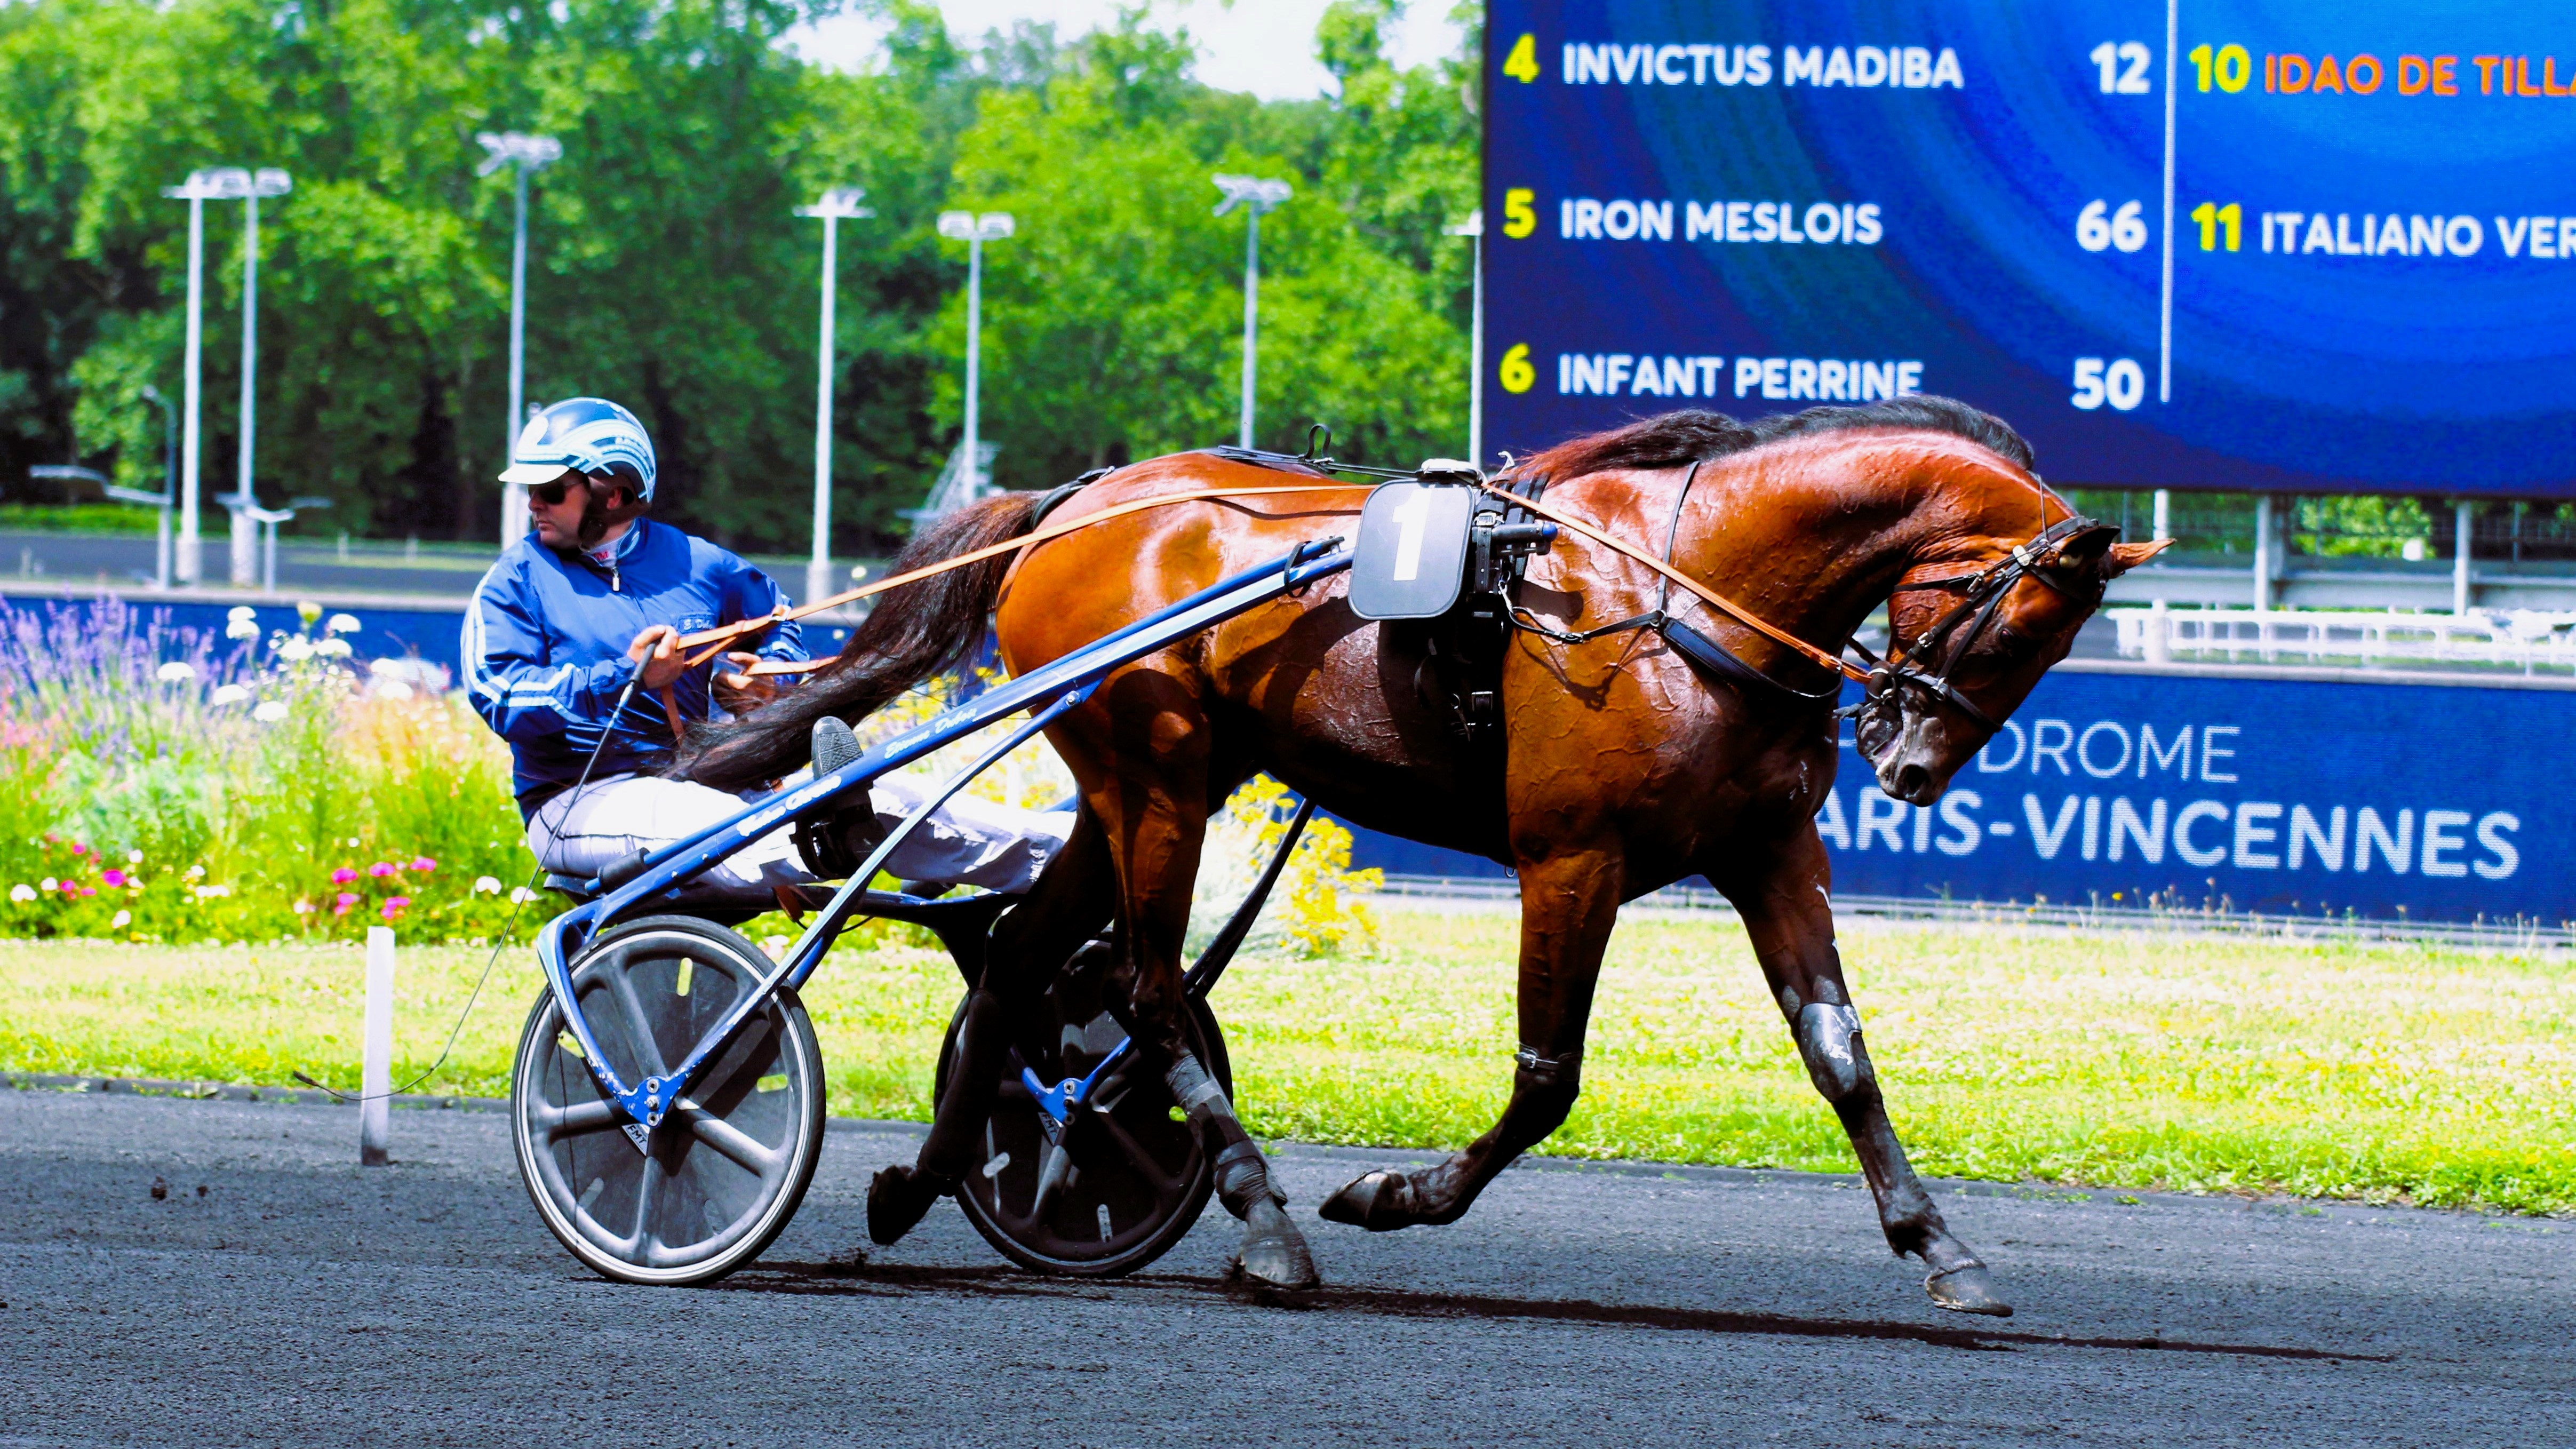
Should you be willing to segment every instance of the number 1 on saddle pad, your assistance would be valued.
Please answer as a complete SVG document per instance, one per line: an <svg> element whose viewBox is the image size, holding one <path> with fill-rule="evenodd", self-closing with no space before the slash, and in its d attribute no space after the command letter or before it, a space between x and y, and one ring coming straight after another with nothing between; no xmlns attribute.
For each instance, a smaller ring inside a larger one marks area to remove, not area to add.
<svg viewBox="0 0 2576 1449"><path fill-rule="evenodd" d="M1463 485L1390 482L1370 492L1359 521L1349 592L1350 607L1362 618L1379 620L1435 618L1449 612L1461 596L1469 547L1469 528L1478 490Z"/></svg>

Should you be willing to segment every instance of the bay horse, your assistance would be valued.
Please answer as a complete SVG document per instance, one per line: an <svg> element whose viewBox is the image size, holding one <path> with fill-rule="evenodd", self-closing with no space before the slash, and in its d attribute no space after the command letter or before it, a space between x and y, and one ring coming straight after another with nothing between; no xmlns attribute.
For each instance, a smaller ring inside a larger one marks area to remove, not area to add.
<svg viewBox="0 0 2576 1449"><path fill-rule="evenodd" d="M1252 773L1264 770L1350 823L1502 861L1518 873L1522 918L1513 1091L1494 1128L1435 1167L1364 1174L1322 1205L1323 1217L1377 1231L1456 1221L1500 1170L1561 1125L1575 1101L1595 980L1621 903L1692 875L1704 875L1737 909L1813 1082L1848 1131L1892 1250L1920 1258L1933 1302L1948 1310L2010 1315L1985 1265L1947 1227L1893 1132L1836 950L1827 859L1814 819L1836 774L1838 677L1821 669L1881 602L1893 610L1890 659L1869 676L1855 728L1880 786L1898 799L1928 805L2072 643L2111 579L2156 551L2082 518L2035 475L2029 446L2001 421L1950 399L1913 397L1739 422L1711 411L1679 411L1570 441L1507 467L1504 480L1544 479L1544 502L1605 535L1648 547L1779 632L1758 631L1671 588L1649 567L1569 531L1528 564L1499 672L1500 744L1462 744L1445 701L1425 689L1428 630L1358 618L1340 574L1124 667L1046 732L1079 783L1077 826L1028 897L996 925L988 972L968 996L960 1066L916 1162L880 1172L869 1193L870 1236L890 1244L969 1171L1011 1047L1043 1074L1056 1049L1033 1009L1057 967L1111 917L1130 1026L1216 1158L1219 1198L1246 1227L1233 1270L1258 1285L1313 1286L1318 1274L1260 1153L1182 1037L1182 943L1207 819ZM1351 530L1365 488L1147 508L888 593L830 666L737 722L691 731L672 773L736 790L800 767L820 715L856 720L979 645L989 613L1006 667L1023 674L1301 542ZM1070 495L1047 526L1162 493L1277 486L1289 463L1181 453L1126 466ZM938 521L897 559L899 572L1022 535L1035 526L1038 494L992 497ZM1686 616L1751 670L1706 674L1651 628L1581 632L1661 609Z"/></svg>

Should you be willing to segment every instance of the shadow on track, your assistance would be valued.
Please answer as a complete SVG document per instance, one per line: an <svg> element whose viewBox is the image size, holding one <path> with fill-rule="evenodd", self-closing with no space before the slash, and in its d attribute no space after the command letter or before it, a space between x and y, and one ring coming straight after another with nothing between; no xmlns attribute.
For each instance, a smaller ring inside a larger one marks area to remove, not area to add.
<svg viewBox="0 0 2576 1449"><path fill-rule="evenodd" d="M1120 1296L1194 1294L1304 1310L1372 1314L1392 1317L1546 1321L1644 1327L1704 1333L1908 1341L1983 1352L2035 1347L2160 1351L2330 1362L2391 1362L2390 1355L2287 1346L2215 1343L2159 1338L2084 1337L1883 1321L1807 1318L1780 1314L1331 1286L1297 1294L1249 1290L1231 1280L1187 1275L1143 1274L1112 1280L1041 1277L1009 1267L939 1268L840 1262L761 1262L707 1287L704 1291L863 1296L922 1293L1109 1300Z"/></svg>

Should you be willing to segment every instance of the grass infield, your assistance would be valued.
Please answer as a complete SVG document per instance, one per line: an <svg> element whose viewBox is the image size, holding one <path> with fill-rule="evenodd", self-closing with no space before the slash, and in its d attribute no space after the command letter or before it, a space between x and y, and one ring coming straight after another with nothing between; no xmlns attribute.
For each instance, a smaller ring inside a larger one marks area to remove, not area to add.
<svg viewBox="0 0 2576 1449"><path fill-rule="evenodd" d="M2542 957L2377 945L2281 943L2138 932L2082 937L2044 931L1856 924L1844 931L1845 959L1897 1125L1920 1168L1935 1175L2196 1190L2267 1191L2549 1213L2576 1212L2576 964ZM1241 961L1217 991L1246 1120L1260 1134L1322 1142L1453 1148L1489 1127L1508 1087L1515 920L1499 911L1446 914L1386 906L1383 950L1375 959ZM1596 1003L1580 1105L1543 1151L1572 1155L1850 1171L1854 1165L1837 1123L1811 1089L1733 920L1636 915L1618 929ZM284 1083L299 1069L344 1088L357 1081L363 958L357 948L166 947L0 942L0 1064L17 1071ZM809 987L838 1115L925 1118L932 1057L960 987L942 954L893 944L838 950ZM416 1090L497 1096L537 976L524 951L507 955L447 1066ZM434 1059L487 951L407 947L401 959L397 1084Z"/></svg>

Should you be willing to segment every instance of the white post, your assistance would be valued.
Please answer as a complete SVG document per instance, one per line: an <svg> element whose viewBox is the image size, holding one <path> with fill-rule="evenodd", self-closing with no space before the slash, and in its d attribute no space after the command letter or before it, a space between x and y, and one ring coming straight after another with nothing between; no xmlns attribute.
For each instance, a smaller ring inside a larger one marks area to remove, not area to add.
<svg viewBox="0 0 2576 1449"><path fill-rule="evenodd" d="M2473 504L2467 500L2455 500L2455 555L2453 579L2453 612L2455 616L2465 616L2472 603Z"/></svg>
<svg viewBox="0 0 2576 1449"><path fill-rule="evenodd" d="M2258 495L2255 514L2254 609L2259 614L2269 614L2273 606L2274 576L2273 545L2274 523L2274 498L2269 492Z"/></svg>
<svg viewBox="0 0 2576 1449"><path fill-rule="evenodd" d="M807 573L805 602L811 604L832 594L830 553L832 440L831 435L835 347L836 299L836 240L837 216L827 200L821 211L823 237L818 354L817 412L814 458L815 469L811 553Z"/></svg>
<svg viewBox="0 0 2576 1449"><path fill-rule="evenodd" d="M524 338L528 176L530 167L524 163L514 166L515 223L512 262L512 292L509 347L508 408L503 458L507 466L524 422ZM524 484L505 483L500 513L500 544L505 550L520 539L528 529L527 494Z"/></svg>
<svg viewBox="0 0 2576 1449"><path fill-rule="evenodd" d="M1483 375L1482 366L1484 334L1483 296L1483 232L1480 213L1472 240L1473 256L1471 301L1471 376L1469 430L1469 459L1481 470L1485 465L1482 443L1483 409Z"/></svg>
<svg viewBox="0 0 2576 1449"><path fill-rule="evenodd" d="M837 264L837 220L872 216L872 209L857 204L865 194L861 188L841 187L827 190L814 206L798 208L796 214L821 219L824 228L820 290L814 495L811 556L807 572L805 602L810 605L836 593L830 555L831 521L832 408L835 379Z"/></svg>
<svg viewBox="0 0 2576 1449"><path fill-rule="evenodd" d="M2172 537L2170 526L2170 489L2158 489L2153 491L2153 511L2152 536L2154 541L2163 541Z"/></svg>
<svg viewBox="0 0 2576 1449"><path fill-rule="evenodd" d="M1240 446L1247 450L1253 448L1255 433L1255 397L1257 362L1258 254L1258 222L1261 208L1255 206L1247 209L1247 258L1245 288L1245 319L1241 384Z"/></svg>
<svg viewBox="0 0 2576 1449"><path fill-rule="evenodd" d="M1244 207L1248 221L1245 284L1245 320L1241 391L1240 446L1248 450L1254 446L1257 369L1258 248L1258 221L1261 214L1286 202L1294 194L1290 183L1283 180L1221 174L1210 178L1225 196L1212 213L1222 217L1239 204Z"/></svg>
<svg viewBox="0 0 2576 1449"><path fill-rule="evenodd" d="M188 189L189 225L188 301L185 331L182 457L180 476L180 522L175 574L181 584L198 584L202 574L202 550L200 530L200 446L204 196L193 175Z"/></svg>
<svg viewBox="0 0 2576 1449"><path fill-rule="evenodd" d="M2168 602L2160 597L2151 602L2146 625L2147 630L2144 645L2144 657L2148 662L2160 664L2169 662L2171 657L2170 616Z"/></svg>
<svg viewBox="0 0 2576 1449"><path fill-rule="evenodd" d="M248 511L253 504L253 465L255 445L256 328L258 236L258 194L255 186L244 195L245 213L243 277L243 344L237 483L238 506L232 510L230 534L230 581L234 587L252 587L256 581L257 524Z"/></svg>
<svg viewBox="0 0 2576 1449"><path fill-rule="evenodd" d="M963 428L963 450L960 463L967 499L975 499L980 490L978 435L979 423L978 406L980 334L980 256L982 237L980 231L969 237L970 258Z"/></svg>
<svg viewBox="0 0 2576 1449"><path fill-rule="evenodd" d="M370 927L367 942L360 1115L361 1165L381 1166L389 1163L389 1123L393 1001L395 966L395 936L390 926Z"/></svg>

